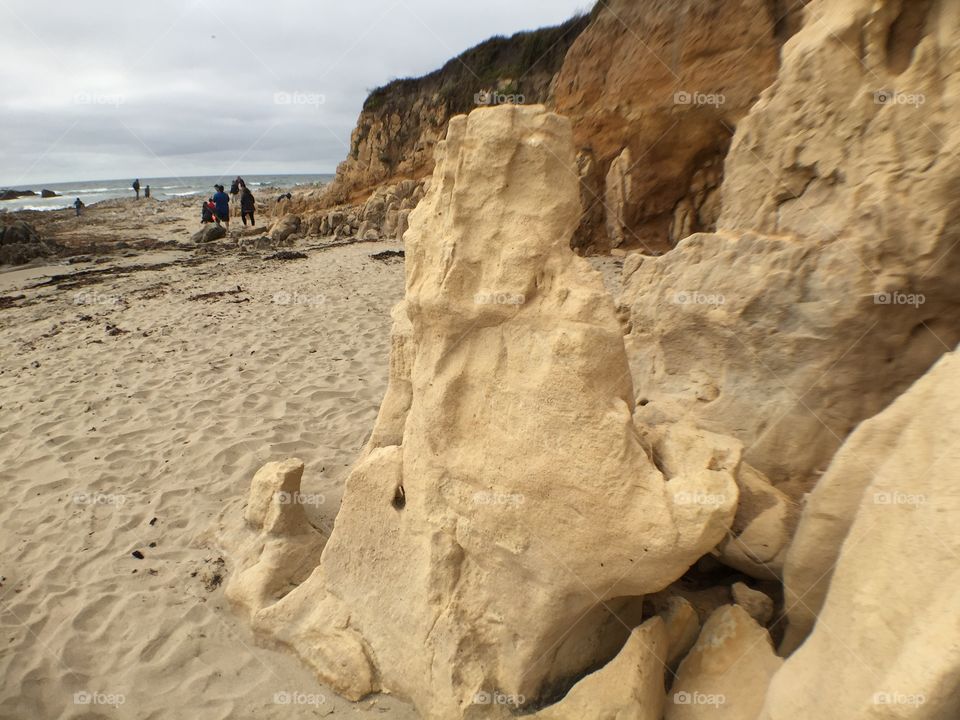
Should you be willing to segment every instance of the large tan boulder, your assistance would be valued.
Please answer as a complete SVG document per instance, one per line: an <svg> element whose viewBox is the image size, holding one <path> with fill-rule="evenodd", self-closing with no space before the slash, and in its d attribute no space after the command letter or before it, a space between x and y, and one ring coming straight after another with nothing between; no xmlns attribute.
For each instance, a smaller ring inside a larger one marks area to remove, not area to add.
<svg viewBox="0 0 960 720"><path fill-rule="evenodd" d="M704 625L696 644L680 665L676 678L667 698L665 720L755 720L762 706L768 683L784 662L775 653L768 633L740 605L725 605L714 612ZM831 715L798 715L794 718L839 717Z"/></svg>
<svg viewBox="0 0 960 720"><path fill-rule="evenodd" d="M960 248L957 242L960 124L953 121L960 113L960 20L949 3L852 0L840 3L814 2L807 6L807 26L785 45L780 76L740 123L727 161L718 233L693 235L661 258L631 256L624 265L623 309L629 316L628 346L638 397L646 401L639 414L641 422L663 422L686 416L706 430L735 436L746 445L745 460L795 500L813 485L856 424L878 413L960 340Z"/></svg>
<svg viewBox="0 0 960 720"><path fill-rule="evenodd" d="M682 659L694 645L701 629L700 620L697 612L691 603L683 597L675 595L668 598L657 613L663 620L668 642L668 652L665 664L672 668L676 667Z"/></svg>
<svg viewBox="0 0 960 720"><path fill-rule="evenodd" d="M787 720L799 717L869 719L952 720L960 716L960 562L960 535L956 532L960 510L960 356L951 352L889 408L858 430L846 444L813 496L818 500L805 515L788 564L788 601L806 608L794 630L806 626L806 612L817 614L813 632L773 678L761 720ZM849 480L850 492L836 490ZM855 507L847 501L859 495ZM790 612L792 627L798 614ZM822 571L823 583L814 575Z"/></svg>
<svg viewBox="0 0 960 720"><path fill-rule="evenodd" d="M585 671L613 659L629 632L606 608L629 608L631 599L665 588L721 540L735 517L740 444L706 434L668 433L662 444L670 461L662 472L652 460L633 421L633 393L620 324L600 275L570 250L569 240L580 211L570 122L539 107L499 107L453 119L427 195L412 214L406 237L406 299L397 311L389 388L370 444L348 478L343 502L321 563L305 583L253 617L256 630L292 647L336 690L354 699L380 689L411 699L425 718L485 717L537 702ZM476 701L493 695L510 701L495 705Z"/></svg>
<svg viewBox="0 0 960 720"><path fill-rule="evenodd" d="M662 720L665 702L664 691L664 677L667 660L669 638L662 618L655 617L633 630L625 646L609 664L578 682L560 702L533 715L536 720Z"/></svg>
<svg viewBox="0 0 960 720"><path fill-rule="evenodd" d="M268 231L269 236L275 244L279 245L287 243L289 239L300 231L301 225L301 218L293 214L286 214L274 222Z"/></svg>
<svg viewBox="0 0 960 720"><path fill-rule="evenodd" d="M793 652L809 635L824 605L837 562L847 536L862 504L897 504L914 499L902 490L892 494L868 490L875 478L893 470L888 450L904 442L905 430L925 420L917 417L917 409L933 402L944 387L934 382L931 371L881 414L864 421L838 452L826 473L806 499L802 517L786 557L784 580L784 599L788 624L781 650L786 654ZM955 354L941 359L940 364L956 364Z"/></svg>

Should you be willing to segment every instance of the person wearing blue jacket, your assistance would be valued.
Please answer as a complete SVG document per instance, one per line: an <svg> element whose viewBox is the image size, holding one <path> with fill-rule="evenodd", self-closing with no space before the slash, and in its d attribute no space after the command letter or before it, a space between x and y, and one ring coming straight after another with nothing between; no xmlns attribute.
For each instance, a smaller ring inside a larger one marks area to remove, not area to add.
<svg viewBox="0 0 960 720"><path fill-rule="evenodd" d="M213 196L213 201L216 207L216 214L219 221L223 221L228 232L229 231L230 205L230 198L224 190L224 185L216 185L215 188L217 191Z"/></svg>

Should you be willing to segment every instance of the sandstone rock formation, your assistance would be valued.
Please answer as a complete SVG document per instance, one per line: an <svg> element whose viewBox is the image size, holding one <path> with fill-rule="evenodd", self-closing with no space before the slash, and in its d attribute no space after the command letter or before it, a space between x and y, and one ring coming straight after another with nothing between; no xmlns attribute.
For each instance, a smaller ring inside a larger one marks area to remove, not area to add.
<svg viewBox="0 0 960 720"><path fill-rule="evenodd" d="M409 215L425 194L425 181L406 180L393 185L379 187L363 205L338 207L328 211L315 212L306 216L304 220L307 234L339 238L354 238L358 240L401 240L409 225Z"/></svg>
<svg viewBox="0 0 960 720"><path fill-rule="evenodd" d="M956 527L960 511L960 495L957 491L960 458L960 356L950 352L886 411L866 423L850 438L816 491L788 563L788 602L805 609L803 613L788 613L794 631L807 625L805 613L818 613L813 632L773 678L760 720L785 720L800 717L950 719L960 716L960 601L956 592L960 579L960 539ZM821 584L815 576L820 571L826 577ZM850 491L838 489L849 480Z"/></svg>
<svg viewBox="0 0 960 720"><path fill-rule="evenodd" d="M886 514L879 514L877 532L883 532L889 519L907 511L912 509L919 522L923 514L911 506L920 504L921 492L910 489L911 475L933 463L950 462L957 457L959 441L954 441L953 453L947 444L940 455L929 443L936 438L926 424L933 415L931 408L940 407L952 398L937 399L940 394L947 393L957 379L949 374L960 365L956 353L941 358L939 364L881 414L864 422L838 452L827 472L807 499L802 518L787 557L784 580L788 627L782 649L788 653L796 649L808 636L824 606L835 568L854 521L870 505L891 506ZM909 458L906 449L891 458L890 449L913 443L931 458L912 468L904 463L904 457ZM892 491L872 486L879 478L890 478L904 485ZM895 473L903 473L898 481Z"/></svg>
<svg viewBox="0 0 960 720"><path fill-rule="evenodd" d="M668 654L665 661L668 666L673 667L684 657L694 645L701 629L700 621L697 613L689 601L679 596L671 596L659 613L664 622L668 640Z"/></svg>
<svg viewBox="0 0 960 720"><path fill-rule="evenodd" d="M774 609L774 604L772 599L762 592L753 589L741 582L732 585L731 592L735 604L743 608L760 626L767 626L773 617Z"/></svg>
<svg viewBox="0 0 960 720"><path fill-rule="evenodd" d="M434 146L444 137L450 118L488 102L498 102L501 96L508 102L535 104L548 100L552 81L570 45L588 24L588 17L576 17L560 26L516 34L510 38L494 37L451 60L440 69L421 78L396 80L372 92L366 101L352 135L349 155L337 169L337 176L325 193L321 205L325 207L362 201L378 186L405 180L418 180L429 176L434 168Z"/></svg>
<svg viewBox="0 0 960 720"><path fill-rule="evenodd" d="M771 678L783 666L783 660L775 655L768 632L758 625L743 608L737 605L727 605L715 611L705 623L695 646L682 662L667 699L665 720L755 720L763 705L764 697ZM839 717L828 714L816 716L799 714L792 717Z"/></svg>
<svg viewBox="0 0 960 720"><path fill-rule="evenodd" d="M738 0L734 2L605 0L597 5L590 25L571 46L555 84L555 110L573 119L576 146L590 159L584 177L586 192L583 219L574 241L577 248L602 251L622 244L654 250L666 249L690 232L714 229L718 214L717 191L722 179L722 163L736 124L774 78L778 64L775 8L763 0Z"/></svg>
<svg viewBox="0 0 960 720"><path fill-rule="evenodd" d="M297 215L291 213L281 217L272 223L267 233L275 245L280 245L288 243L301 229L301 218Z"/></svg>
<svg viewBox="0 0 960 720"><path fill-rule="evenodd" d="M279 463L270 463L259 470L252 482L242 527L233 527L220 533L235 561L225 593L229 601L250 617L263 608L277 601L305 579L319 563L325 539L307 520L301 500L300 485L304 467L303 462L295 459Z"/></svg>
<svg viewBox="0 0 960 720"><path fill-rule="evenodd" d="M631 256L625 264L623 306L629 316L628 346L643 423L685 418L709 430L738 437L747 446L745 460L795 499L814 482L857 423L883 409L960 339L960 254L957 242L960 125L950 121L960 113L960 22L946 4L852 1L840 3L813 2L806 9L810 21L786 46L779 78L740 124L727 163L718 233L693 235L662 258Z"/></svg>
<svg viewBox="0 0 960 720"><path fill-rule="evenodd" d="M535 714L536 720L662 720L665 702L664 689L664 673L669 641L663 619L655 617L633 630L625 646L615 658L603 668L578 682L560 702Z"/></svg>
<svg viewBox="0 0 960 720"><path fill-rule="evenodd" d="M426 178L433 169L433 148L445 133L450 117L489 102L545 103L573 119L584 216L572 243L580 252L603 251L622 245L663 250L692 232L714 229L719 212L719 187L723 174L723 163L735 125L777 73L779 46L796 30L803 1L753 0L719 3L698 0L639 2L631 0L602 0L588 17L578 17L560 26L486 41L423 78L398 80L374 91L368 98L352 136L350 154L338 168L336 178L327 189L302 196L287 209L305 217L337 213L344 237L364 236L354 215L379 187Z"/></svg>
<svg viewBox="0 0 960 720"><path fill-rule="evenodd" d="M754 577L762 579L780 579L789 542L796 524L796 505L784 494L771 485L768 479L755 469L742 461L742 444L734 438L706 432L685 421L647 426L638 420L636 429L645 439L659 467L669 474L682 474L684 464L705 464L706 458L694 456L695 448L720 448L730 465L737 468L735 476L739 488L737 513L729 534L717 547L716 554L726 564ZM704 497L690 499L700 502L719 502L719 498Z"/></svg>
<svg viewBox="0 0 960 720"><path fill-rule="evenodd" d="M586 670L610 660L625 643L630 624L610 619L633 598L665 588L722 539L735 516L740 447L735 441L685 429L655 433L659 457L655 465L633 421L633 396L620 325L600 276L570 250L569 239L580 213L570 122L539 107L481 109L451 121L429 192L412 215L406 238L407 297L396 313L389 388L368 448L348 478L343 502L320 565L304 584L254 615L256 629L293 648L337 691L356 699L381 688L412 700L426 718L488 717L512 707L491 707L477 698L510 697L509 705L527 706ZM497 198L498 214L489 214L490 198Z"/></svg>

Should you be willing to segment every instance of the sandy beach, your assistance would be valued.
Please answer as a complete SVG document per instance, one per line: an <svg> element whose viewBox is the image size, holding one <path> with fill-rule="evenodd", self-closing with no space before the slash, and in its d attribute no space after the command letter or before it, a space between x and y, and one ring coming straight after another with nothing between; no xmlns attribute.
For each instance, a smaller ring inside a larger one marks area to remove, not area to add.
<svg viewBox="0 0 960 720"><path fill-rule="evenodd" d="M316 526L329 529L338 508L344 475L369 433L385 387L390 307L402 296L402 260L372 260L369 255L396 245L369 243L308 252L307 260L263 261L264 253L194 259L186 252L161 251L54 269L58 273L107 270L100 282L69 289L70 282L29 290L50 269L22 269L0 274L0 295L26 296L0 312L0 435L0 481L8 491L0 515L0 625L2 631L0 718L130 718L415 717L400 704L383 696L354 706L319 686L309 669L291 655L258 648L249 630L224 607L223 582L227 571L210 534L222 512L238 512L252 475L264 462L298 456L307 464L304 490L317 500L306 509ZM116 267L159 265L118 277Z"/></svg>
<svg viewBox="0 0 960 720"><path fill-rule="evenodd" d="M442 3L279 3L272 7L90 2L48 13L25 0L7 0L0 11L0 71L6 91L0 132L0 720L374 720L960 720L960 471L960 16L954 3L895 0L668 2L537 0L451 7Z"/></svg>

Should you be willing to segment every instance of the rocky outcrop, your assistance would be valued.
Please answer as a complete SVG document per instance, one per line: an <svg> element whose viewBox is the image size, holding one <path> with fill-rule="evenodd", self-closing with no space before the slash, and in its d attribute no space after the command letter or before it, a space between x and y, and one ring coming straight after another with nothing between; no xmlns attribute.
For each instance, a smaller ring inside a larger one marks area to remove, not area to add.
<svg viewBox="0 0 960 720"><path fill-rule="evenodd" d="M806 8L810 23L786 45L780 77L740 124L726 166L719 232L691 236L662 258L631 256L624 264L623 312L628 322L628 344L643 423L686 417L705 429L736 436L747 446L745 460L795 499L812 486L856 424L882 410L960 339L960 255L958 241L960 163L954 149L960 141L960 126L947 120L960 113L960 62L958 21L943 4L853 1L836 4L816 2ZM924 5L930 14L906 35L898 18Z"/></svg>
<svg viewBox="0 0 960 720"><path fill-rule="evenodd" d="M0 201L17 199L23 197L32 197L37 195L36 192L29 190L4 189L6 190L0 190Z"/></svg>
<svg viewBox="0 0 960 720"><path fill-rule="evenodd" d="M313 214L304 219L307 233L324 237L353 238L360 240L401 240L409 225L409 215L425 194L426 181L405 180L397 184L379 187L363 205L339 207Z"/></svg>
<svg viewBox="0 0 960 720"><path fill-rule="evenodd" d="M505 103L536 104L548 100L551 83L570 45L588 24L588 17L576 17L560 26L516 34L510 38L494 37L451 60L440 69L421 78L396 80L372 92L366 101L351 138L349 155L338 168L335 180L325 192L320 205L327 207L363 201L378 186L406 180L420 180L433 173L435 145L444 137L450 117L470 111L479 105Z"/></svg>
<svg viewBox="0 0 960 720"><path fill-rule="evenodd" d="M252 482L242 525L228 516L229 529L223 527L219 536L234 560L234 568L226 588L226 598L248 617L280 599L302 582L319 563L325 539L307 520L302 502L301 481L304 468L303 462L295 459L282 462L269 463L256 474Z"/></svg>
<svg viewBox="0 0 960 720"><path fill-rule="evenodd" d="M580 249L600 251L619 246L663 251L691 232L714 229L719 209L717 190L722 179L723 163L735 126L777 74L779 46L773 9L765 0L738 0L734 2L605 0L596 6L591 24L571 46L555 84L555 110L573 119L576 146L583 156L585 195L584 214L573 244Z"/></svg>
<svg viewBox="0 0 960 720"><path fill-rule="evenodd" d="M578 219L578 192L570 123L540 107L481 109L452 121L427 195L414 212L406 238L407 288L394 333L390 383L370 444L348 478L343 502L321 563L305 583L253 616L256 629L295 649L335 690L355 699L380 689L412 699L426 718L491 717L486 697L511 697L503 711L536 702L578 675L611 659L626 641L628 629L597 602L622 609L625 601L666 587L723 538L735 515L740 448L735 441L687 430L656 432L657 464L633 422L632 392L620 324L600 276L570 250L569 239ZM489 198L498 198L499 213L489 214ZM533 451L548 442L552 452Z"/></svg>
<svg viewBox="0 0 960 720"><path fill-rule="evenodd" d="M658 613L664 622L668 640L668 654L664 662L670 667L675 667L694 645L701 629L699 617L696 611L690 602L679 596L670 596Z"/></svg>
<svg viewBox="0 0 960 720"><path fill-rule="evenodd" d="M424 78L397 80L370 94L352 136L350 154L338 168L336 179L326 190L298 198L289 211L305 216L331 210L341 217L359 214L359 207L378 187L426 178L433 169L433 147L444 136L450 117L487 103L545 103L573 120L584 214L572 244L579 252L601 252L620 246L663 251L690 233L714 229L720 209L718 189L723 176L723 162L735 127L764 88L775 78L780 45L795 29L802 4L755 0L718 3L699 0L636 2L632 0L602 0L588 17L577 17L562 26L486 41Z"/></svg>
<svg viewBox="0 0 960 720"><path fill-rule="evenodd" d="M56 249L54 245L44 242L37 233L33 226L21 220L12 220L0 225L0 265L17 265L24 264L37 258L51 256Z"/></svg>
<svg viewBox="0 0 960 720"><path fill-rule="evenodd" d="M664 709L664 678L669 639L662 618L656 617L633 630L625 646L611 662L601 669L578 682L560 702L534 715L534 720L662 720Z"/></svg>
<svg viewBox="0 0 960 720"><path fill-rule="evenodd" d="M774 609L774 604L772 599L762 592L753 589L741 582L736 582L730 590L735 604L741 607L761 626L767 626L773 617Z"/></svg>
<svg viewBox="0 0 960 720"><path fill-rule="evenodd" d="M934 416L931 408L942 406L945 400L936 399L956 385L960 359L953 353L940 360L937 366L881 414L864 422L838 452L829 469L806 500L803 515L787 557L784 582L788 627L782 647L787 654L799 647L813 629L826 601L834 571L852 527L863 508L876 505L887 511L876 516L883 523L904 513L912 513L919 521L926 511L927 497L911 486L916 469L951 461L954 455L945 444L942 456L929 443L938 437L926 423ZM891 459L891 449L914 444L930 457L912 468L903 458L910 458L908 449L899 450ZM894 489L874 488L873 484L884 477L899 485ZM960 442L954 441L954 450Z"/></svg>
<svg viewBox="0 0 960 720"><path fill-rule="evenodd" d="M960 451L960 356L951 352L891 406L852 435L816 491L790 557L787 586L792 603L808 609L787 615L805 628L805 613L817 613L813 632L773 678L760 720L786 720L801 717L872 718L910 718L914 720L949 720L960 717L960 610L956 590L960 581L960 538L956 530L960 504L957 486ZM849 480L851 490L838 490ZM822 583L814 575L819 572L825 576Z"/></svg>
<svg viewBox="0 0 960 720"><path fill-rule="evenodd" d="M665 720L755 720L762 707L767 688L773 676L783 666L783 660L776 656L768 633L740 605L725 605L714 612L704 625L696 644L681 664L667 700ZM816 716L799 714L792 717L839 717L829 714Z"/></svg>
<svg viewBox="0 0 960 720"><path fill-rule="evenodd" d="M300 217L294 214L286 214L272 223L268 231L268 235L271 239L274 245L281 245L290 242L293 237L299 233L302 222Z"/></svg>
<svg viewBox="0 0 960 720"><path fill-rule="evenodd" d="M191 241L196 244L203 244L213 242L222 239L227 236L227 231L222 225L216 224L210 224L205 226L200 230L193 234Z"/></svg>

